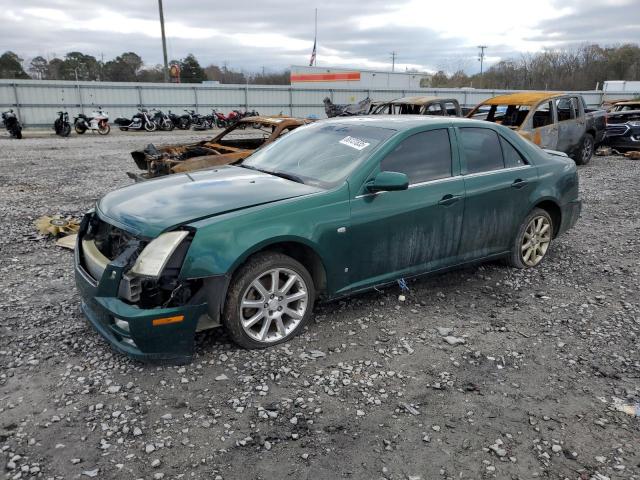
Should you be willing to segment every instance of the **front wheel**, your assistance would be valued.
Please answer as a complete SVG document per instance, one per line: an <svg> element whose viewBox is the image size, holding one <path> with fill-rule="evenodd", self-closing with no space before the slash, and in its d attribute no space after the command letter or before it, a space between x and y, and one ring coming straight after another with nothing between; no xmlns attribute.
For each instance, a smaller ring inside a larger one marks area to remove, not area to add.
<svg viewBox="0 0 640 480"><path fill-rule="evenodd" d="M552 239L554 228L553 221L551 217L546 211L536 207L524 220L518 231L509 259L509 263L512 267L523 269L537 266L543 259L546 255Z"/></svg>
<svg viewBox="0 0 640 480"><path fill-rule="evenodd" d="M14 131L14 135L16 139L22 139L22 132L21 128L19 128Z"/></svg>
<svg viewBox="0 0 640 480"><path fill-rule="evenodd" d="M593 156L595 143L594 138L591 134L586 133L583 138L581 146L574 158L575 163L578 165L587 165Z"/></svg>
<svg viewBox="0 0 640 480"><path fill-rule="evenodd" d="M84 134L86 130L87 129L83 127L78 124L75 124L74 127L75 132L80 135Z"/></svg>
<svg viewBox="0 0 640 480"><path fill-rule="evenodd" d="M110 125L107 123L103 123L105 124L99 124L98 127L98 133L101 135L106 135L110 133Z"/></svg>
<svg viewBox="0 0 640 480"><path fill-rule="evenodd" d="M148 132L152 132L156 130L157 126L154 122L146 122L144 126L145 130Z"/></svg>
<svg viewBox="0 0 640 480"><path fill-rule="evenodd" d="M61 136L63 137L67 137L70 135L71 131L71 126L69 123L65 123L62 128L61 132Z"/></svg>
<svg viewBox="0 0 640 480"><path fill-rule="evenodd" d="M297 261L286 255L274 252L267 252L256 255L243 266L234 277L228 291L224 313L223 323L234 342L248 349L264 348L287 341L299 333L311 317L315 296L313 281L307 269Z"/></svg>

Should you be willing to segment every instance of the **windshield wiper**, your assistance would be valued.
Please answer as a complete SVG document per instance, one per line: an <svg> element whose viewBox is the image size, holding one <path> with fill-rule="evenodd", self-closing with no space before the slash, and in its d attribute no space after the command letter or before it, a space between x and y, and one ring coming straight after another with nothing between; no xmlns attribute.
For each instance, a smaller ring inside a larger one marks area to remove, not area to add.
<svg viewBox="0 0 640 480"><path fill-rule="evenodd" d="M236 166L257 171L293 181L298 183L305 184L301 177L286 172L278 171L270 171L265 169L261 169L253 166L247 165L241 163Z"/></svg>
<svg viewBox="0 0 640 480"><path fill-rule="evenodd" d="M302 179L302 178L293 174L285 172L279 171L268 171L264 170L264 172L273 175L299 183L303 184L305 183Z"/></svg>

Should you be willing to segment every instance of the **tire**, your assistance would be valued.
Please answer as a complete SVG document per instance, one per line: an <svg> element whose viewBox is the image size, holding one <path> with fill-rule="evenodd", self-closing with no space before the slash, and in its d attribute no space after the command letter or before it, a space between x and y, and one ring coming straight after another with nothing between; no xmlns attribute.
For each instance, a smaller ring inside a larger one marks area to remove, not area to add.
<svg viewBox="0 0 640 480"><path fill-rule="evenodd" d="M551 244L554 228L553 221L550 215L545 210L538 208L534 208L526 217L518 230L508 261L509 265L516 268L522 269L535 267L540 264L545 257ZM527 243L532 246L527 247ZM526 238L532 236L533 234L533 238ZM533 239L533 245L530 243Z"/></svg>
<svg viewBox="0 0 640 480"><path fill-rule="evenodd" d="M583 137L580 149L578 151L574 156L574 160L577 165L585 165L589 163L593 155L594 151L595 144L594 137L590 134L586 133Z"/></svg>
<svg viewBox="0 0 640 480"><path fill-rule="evenodd" d="M315 290L312 278L304 266L289 256L275 252L264 252L256 255L244 264L234 276L228 289L223 316L223 323L234 342L247 349L260 349L285 342L297 335L310 320L315 299ZM273 288L273 272L277 272L278 288L282 289L291 281L291 285L278 296ZM241 307L244 302L252 302L257 306ZM285 297L295 297L287 303ZM247 325L249 320L254 320L253 325Z"/></svg>
<svg viewBox="0 0 640 480"><path fill-rule="evenodd" d="M61 131L61 136L63 137L67 137L70 135L71 131L71 125L67 123L63 125Z"/></svg>
<svg viewBox="0 0 640 480"><path fill-rule="evenodd" d="M75 124L74 127L75 132L80 135L84 134L86 130L86 129L77 124Z"/></svg>
<svg viewBox="0 0 640 480"><path fill-rule="evenodd" d="M104 127L98 126L98 133L101 135L108 135L110 132L110 126L107 122L107 124L104 124Z"/></svg>
<svg viewBox="0 0 640 480"><path fill-rule="evenodd" d="M148 132L152 132L156 130L157 126L154 122L146 122L144 126L144 129Z"/></svg>
<svg viewBox="0 0 640 480"><path fill-rule="evenodd" d="M191 126L191 122L189 119L185 118L181 118L178 124L178 128L182 130L189 130Z"/></svg>
<svg viewBox="0 0 640 480"><path fill-rule="evenodd" d="M128 127L120 127L118 128L122 131L128 131Z"/></svg>
<svg viewBox="0 0 640 480"><path fill-rule="evenodd" d="M16 139L22 139L22 131L21 129L17 129L14 134Z"/></svg>

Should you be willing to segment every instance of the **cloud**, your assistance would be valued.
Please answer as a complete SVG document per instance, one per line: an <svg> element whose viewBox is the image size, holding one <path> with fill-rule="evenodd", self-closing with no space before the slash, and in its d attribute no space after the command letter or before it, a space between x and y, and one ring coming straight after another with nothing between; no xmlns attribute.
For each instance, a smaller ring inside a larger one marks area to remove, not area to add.
<svg viewBox="0 0 640 480"><path fill-rule="evenodd" d="M423 70L478 70L477 44L487 45L487 63L545 48L589 42L605 44L618 43L640 38L640 0L519 0L503 0L428 2L421 0L325 0L318 8L318 65L390 69L390 51L398 52L397 69L412 68ZM308 62L313 42L314 5L292 0L264 0L252 3L224 0L164 0L169 57L177 59L193 52L203 65L213 63L253 71L285 68L292 64L303 65ZM139 52L147 64L161 63L162 59L158 13L155 2L132 2L128 0L114 0L99 4L77 0L0 0L0 21L3 26L3 48L12 50L24 57L61 55L76 50L108 59L127 51Z"/></svg>

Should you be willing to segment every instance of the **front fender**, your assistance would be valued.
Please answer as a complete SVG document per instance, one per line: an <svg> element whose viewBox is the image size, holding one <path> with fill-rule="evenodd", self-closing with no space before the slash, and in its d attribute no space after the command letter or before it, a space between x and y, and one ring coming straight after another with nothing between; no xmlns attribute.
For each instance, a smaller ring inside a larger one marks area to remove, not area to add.
<svg viewBox="0 0 640 480"><path fill-rule="evenodd" d="M336 288L346 282L344 266L348 264L349 249L348 236L341 227L348 225L349 212L348 185L341 188L229 213L190 224L196 231L179 276L186 279L203 278L220 275L230 276L250 255L271 245L287 242L293 242L311 248L322 261L327 275L327 283Z"/></svg>

